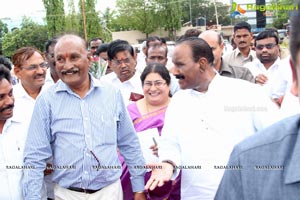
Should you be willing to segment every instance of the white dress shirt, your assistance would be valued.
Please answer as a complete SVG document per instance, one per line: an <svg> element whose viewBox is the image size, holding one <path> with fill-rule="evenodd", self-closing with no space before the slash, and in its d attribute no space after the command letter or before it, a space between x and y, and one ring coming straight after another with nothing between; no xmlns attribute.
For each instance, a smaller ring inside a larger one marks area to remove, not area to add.
<svg viewBox="0 0 300 200"><path fill-rule="evenodd" d="M278 64L278 68L273 88L272 93L272 98L278 98L282 96L286 93L290 91L292 85L293 79L292 75L292 71L290 63L290 56L288 56L288 57L281 60L280 61Z"/></svg>
<svg viewBox="0 0 300 200"><path fill-rule="evenodd" d="M0 134L0 186L1 190L0 195L0 199L7 200L23 200L22 189L22 181L21 183L22 175L23 157L23 153L27 132L28 124L22 122L22 120L17 117L13 116L13 117L7 120L6 121L3 128L2 134Z"/></svg>
<svg viewBox="0 0 300 200"><path fill-rule="evenodd" d="M36 100L31 97L26 91L22 85L20 81L18 84L13 86L13 92L15 99L14 116L16 116L20 119L22 123L27 124L26 128L24 125L24 130L26 130L26 135L28 134L27 133L34 108ZM46 191L49 198L54 198L53 192L52 175L47 175L49 176L45 176L44 180L46 185L42 186L44 187L42 197L42 199L47 199L46 195ZM41 92L40 90L40 94L48 89L48 87L52 84L49 82L43 86Z"/></svg>
<svg viewBox="0 0 300 200"><path fill-rule="evenodd" d="M140 75L137 71L129 80L122 82L120 80L114 72L113 72L101 77L100 81L105 81L110 83L121 90L122 96L124 100L125 105L130 105L128 104L133 103L129 100L132 92L135 93L143 95L143 91L141 82L140 77Z"/></svg>
<svg viewBox="0 0 300 200"><path fill-rule="evenodd" d="M252 62L250 62L244 65L244 67L248 68L250 70L254 77L255 77L260 74L264 74L268 79L266 83L262 86L266 93L271 97L272 97L272 92L274 89L276 81L277 72L279 68L280 58L278 57L276 61L267 69L265 67L260 61L259 59L256 59Z"/></svg>
<svg viewBox="0 0 300 200"><path fill-rule="evenodd" d="M181 200L202 200L213 199L223 174L224 170L214 166L226 166L231 152L235 144L259 130L271 124L277 120L278 109L275 105L262 90L261 87L243 80L229 78L221 76L217 74L211 82L206 93L201 93L190 89L184 90L180 90L173 96L166 112L164 127L162 131L162 139L159 146L159 151L160 161L167 160L173 161L178 166L190 169L182 169L181 188ZM173 178L180 172L177 170L176 174Z"/></svg>

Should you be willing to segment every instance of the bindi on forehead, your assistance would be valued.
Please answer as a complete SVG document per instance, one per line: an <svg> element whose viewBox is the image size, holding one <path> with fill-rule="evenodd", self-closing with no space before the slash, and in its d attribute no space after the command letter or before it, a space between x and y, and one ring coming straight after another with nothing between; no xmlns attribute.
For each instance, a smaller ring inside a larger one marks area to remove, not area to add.
<svg viewBox="0 0 300 200"><path fill-rule="evenodd" d="M66 52L65 54L65 58L69 58L70 56L69 52Z"/></svg>

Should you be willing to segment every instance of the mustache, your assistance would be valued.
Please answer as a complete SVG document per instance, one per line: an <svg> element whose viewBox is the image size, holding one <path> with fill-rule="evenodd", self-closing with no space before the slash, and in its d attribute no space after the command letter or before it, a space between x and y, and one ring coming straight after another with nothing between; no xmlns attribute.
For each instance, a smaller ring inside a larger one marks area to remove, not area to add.
<svg viewBox="0 0 300 200"><path fill-rule="evenodd" d="M0 112L2 112L6 110L14 108L14 104L11 104L7 106L1 109L0 108Z"/></svg>
<svg viewBox="0 0 300 200"><path fill-rule="evenodd" d="M239 42L239 44L247 43L243 41L241 41L243 42Z"/></svg>
<svg viewBox="0 0 300 200"><path fill-rule="evenodd" d="M176 79L185 79L185 76L180 74L177 74L175 75Z"/></svg>
<svg viewBox="0 0 300 200"><path fill-rule="evenodd" d="M67 70L61 70L61 72L64 76L65 75L68 73L74 73L79 72L79 69L76 67L72 67L74 68L71 68Z"/></svg>
<svg viewBox="0 0 300 200"><path fill-rule="evenodd" d="M45 74L36 74L34 77L34 79L42 77L43 78L45 78Z"/></svg>

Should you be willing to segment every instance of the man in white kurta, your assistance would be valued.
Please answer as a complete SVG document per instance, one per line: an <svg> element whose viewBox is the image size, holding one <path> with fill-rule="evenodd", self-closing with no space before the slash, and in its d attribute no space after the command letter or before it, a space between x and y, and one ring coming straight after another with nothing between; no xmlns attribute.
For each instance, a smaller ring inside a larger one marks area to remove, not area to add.
<svg viewBox="0 0 300 200"><path fill-rule="evenodd" d="M271 124L277 120L276 115L278 111L276 106L258 85L252 84L243 80L229 78L218 75L212 65L213 59L211 50L207 43L202 39L187 39L179 42L175 48L173 56L173 61L175 65L175 71L176 75L179 79L180 86L183 90L178 91L172 98L167 110L165 120L162 136L158 152L163 170L153 170L152 175L146 186L146 189L152 189L158 185L171 178L175 178L182 168L181 187L181 200L204 200L213 199L221 179L229 157L234 145L259 130Z"/></svg>

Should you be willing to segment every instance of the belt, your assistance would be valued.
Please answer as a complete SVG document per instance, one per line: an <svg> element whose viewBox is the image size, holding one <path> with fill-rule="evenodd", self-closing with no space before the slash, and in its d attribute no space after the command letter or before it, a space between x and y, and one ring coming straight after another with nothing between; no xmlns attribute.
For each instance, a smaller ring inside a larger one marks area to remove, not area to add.
<svg viewBox="0 0 300 200"><path fill-rule="evenodd" d="M68 187L70 188L66 188L69 190L79 192L90 194L100 191L102 189L96 190L86 189L74 187Z"/></svg>

